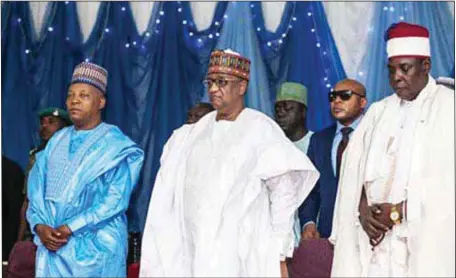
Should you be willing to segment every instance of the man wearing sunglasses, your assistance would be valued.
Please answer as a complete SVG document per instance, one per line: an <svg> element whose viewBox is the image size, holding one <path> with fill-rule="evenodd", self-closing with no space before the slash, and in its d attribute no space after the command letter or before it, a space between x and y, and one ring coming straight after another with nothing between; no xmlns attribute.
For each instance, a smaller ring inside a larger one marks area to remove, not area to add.
<svg viewBox="0 0 456 278"><path fill-rule="evenodd" d="M216 50L211 54L208 73L205 81L212 106L216 109L191 126L186 140L167 142L164 149L159 170L150 202L143 239L140 277L288 277L285 258L292 256L294 249L293 225L295 212L315 184L319 174L305 154L296 148L274 121L262 113L245 107L244 100L250 76L250 60L231 50Z"/></svg>
<svg viewBox="0 0 456 278"><path fill-rule="evenodd" d="M328 99L330 103L331 113L336 120L336 124L314 134L311 139L308 154L309 157L321 174L320 178L316 185L309 196L300 208L300 221L303 226L302 235L303 240L309 239L328 238L331 233L333 214L342 155L348 143L349 139L358 125L367 102L365 94L365 87L360 83L354 80L346 79L339 82L335 85L334 90L328 93Z"/></svg>
<svg viewBox="0 0 456 278"><path fill-rule="evenodd" d="M429 32L425 27L402 22L391 26L386 32L389 78L389 83L396 93L371 105L353 136L344 156L332 233L330 239L335 245L332 277L455 277L455 239L454 104L454 90L438 84L430 74L431 65Z"/></svg>

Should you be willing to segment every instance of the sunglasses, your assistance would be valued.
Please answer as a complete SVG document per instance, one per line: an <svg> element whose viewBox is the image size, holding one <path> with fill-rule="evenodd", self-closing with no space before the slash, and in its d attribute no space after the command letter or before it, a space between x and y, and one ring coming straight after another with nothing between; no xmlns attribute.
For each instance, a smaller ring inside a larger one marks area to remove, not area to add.
<svg viewBox="0 0 456 278"><path fill-rule="evenodd" d="M220 78L214 79L208 78L204 80L203 83L208 89L212 87L213 83L214 84L219 88L222 88L226 86L229 82L238 82L243 80L237 79L226 79Z"/></svg>
<svg viewBox="0 0 456 278"><path fill-rule="evenodd" d="M328 96L329 102L331 102L335 101L338 96L342 101L347 101L353 96L351 95L356 95L362 98L366 97L353 91L349 90L341 90L339 91L330 91Z"/></svg>

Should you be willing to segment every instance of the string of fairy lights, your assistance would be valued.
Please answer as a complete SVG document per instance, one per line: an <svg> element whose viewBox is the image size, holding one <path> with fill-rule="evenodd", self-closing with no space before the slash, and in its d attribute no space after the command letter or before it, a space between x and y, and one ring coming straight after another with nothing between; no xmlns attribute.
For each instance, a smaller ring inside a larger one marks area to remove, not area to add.
<svg viewBox="0 0 456 278"><path fill-rule="evenodd" d="M304 18L299 17L297 13L297 3L293 1L294 2L289 2L285 5L291 5L291 10L286 29L280 35L277 31L273 39L268 41L265 44L276 52L280 51L281 47L285 44L285 40L289 37L289 33L293 28L299 24L301 20L308 20L307 25L305 26L310 26L309 32L311 32L314 36L315 46L319 52L320 61L322 64L325 72L325 76L323 77L321 81L324 86L329 89L332 89L332 85L329 76L330 72L329 72L332 67L331 61L323 58L328 54L329 45L323 45L322 41L320 38L320 34L318 31L319 26L315 18L313 9L314 5L309 5L308 11L304 14ZM262 38L266 38L267 34L270 33L264 26L256 26L256 30ZM251 3L250 7L257 10L261 9L261 2ZM286 18L283 18L284 21Z"/></svg>
<svg viewBox="0 0 456 278"><path fill-rule="evenodd" d="M410 17L410 11L408 7L411 3L401 2L396 3L392 2L385 2L382 9L383 15L387 17L389 22L397 22L404 21ZM365 68L371 65L363 64L356 74L360 81L364 82L368 72ZM372 37L374 30L378 29L371 25L368 28L368 35Z"/></svg>
<svg viewBox="0 0 456 278"><path fill-rule="evenodd" d="M179 21L183 28L184 35L197 47L203 47L208 43L220 37L222 27L225 21L229 20L227 12L219 19L214 19L211 27L203 31L198 31L194 22L191 12L184 12L184 7L180 1L176 1ZM329 46L323 45L319 36L318 25L313 12L313 5L309 5L309 10L304 18L299 18L296 12L296 7L297 3L294 1L286 4L291 5L291 13L288 17L287 28L280 33L275 34L275 39L265 42L268 47L278 50L285 44L290 32L299 20L309 20L310 32L315 35L315 47L319 49L320 55L322 57L327 55ZM148 38L154 35L159 35L162 33L163 23L166 15L162 5L162 9L158 11L155 21L143 34L142 37ZM108 26L108 18L106 17L103 24L102 32L100 32L97 44L86 57L85 60L89 62L105 37L115 32L112 27ZM127 40L123 42L125 48L141 47L144 51L145 46L140 37L132 40ZM328 59L320 59L325 69L325 76L322 81L328 89L332 86L328 77L331 65L326 65ZM31 42L25 44L24 54L28 55L39 50L46 38L40 38L41 42L38 47L33 47ZM116 5L110 2L107 6L107 9L118 8L123 12L127 11L125 4L121 5ZM16 23L20 28L22 33L25 33L22 26L24 24L28 24L18 16ZM55 26L51 25L47 27L47 32L43 32L42 35L47 36L54 32ZM265 32L270 32L263 26L253 26L258 33ZM395 12L395 7L391 5L383 7L385 12ZM50 23L55 15L57 5L52 5L51 18ZM261 2L252 2L249 4L252 9L257 5L261 8ZM71 38L65 35L65 41L69 42ZM233 1L227 5L235 5L239 3ZM361 70L358 76L362 76L366 73ZM400 20L404 20L404 16L400 16ZM71 3L66 0L65 5ZM106 14L110 14L108 9Z"/></svg>

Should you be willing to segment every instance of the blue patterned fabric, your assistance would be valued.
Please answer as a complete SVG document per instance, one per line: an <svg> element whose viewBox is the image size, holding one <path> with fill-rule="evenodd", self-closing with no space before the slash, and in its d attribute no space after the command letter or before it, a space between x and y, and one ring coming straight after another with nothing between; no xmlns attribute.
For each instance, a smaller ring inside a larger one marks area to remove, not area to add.
<svg viewBox="0 0 456 278"><path fill-rule="evenodd" d="M88 84L93 86L99 90L104 94L106 93L107 82L108 76L108 72L102 67L96 64L88 62L83 62L77 65L74 71L72 79L71 84L79 83L83 83Z"/></svg>
<svg viewBox="0 0 456 278"><path fill-rule="evenodd" d="M37 161L29 176L28 197L30 201L26 216L32 228L39 224L45 224L55 228L66 224L73 233L66 244L55 252L48 251L36 235L33 242L38 246L36 262L36 277L126 277L127 235L127 224L126 211L128 207L131 193L137 182L143 161L143 151L116 127L103 123L89 131L77 131L72 127L68 127L55 134L49 142L45 150L37 155Z"/></svg>

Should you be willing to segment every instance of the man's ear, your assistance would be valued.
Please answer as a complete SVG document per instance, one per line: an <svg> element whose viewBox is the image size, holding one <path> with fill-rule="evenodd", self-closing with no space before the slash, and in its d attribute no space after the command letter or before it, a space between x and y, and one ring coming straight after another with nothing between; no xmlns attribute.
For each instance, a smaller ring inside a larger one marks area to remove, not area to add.
<svg viewBox="0 0 456 278"><path fill-rule="evenodd" d="M240 84L240 87L239 94L243 96L243 94L244 96L247 90L248 82L246 80L242 80L239 84Z"/></svg>
<svg viewBox="0 0 456 278"><path fill-rule="evenodd" d="M425 74L429 74L431 70L431 62L430 58L425 58L427 59L423 60L422 65L423 69L425 73Z"/></svg>
<svg viewBox="0 0 456 278"><path fill-rule="evenodd" d="M367 99L368 98L364 97L360 99L361 103L361 108L365 109L365 108L367 104Z"/></svg>
<svg viewBox="0 0 456 278"><path fill-rule="evenodd" d="M100 95L99 109L101 110L105 108L106 102L106 98L103 94L101 97Z"/></svg>

